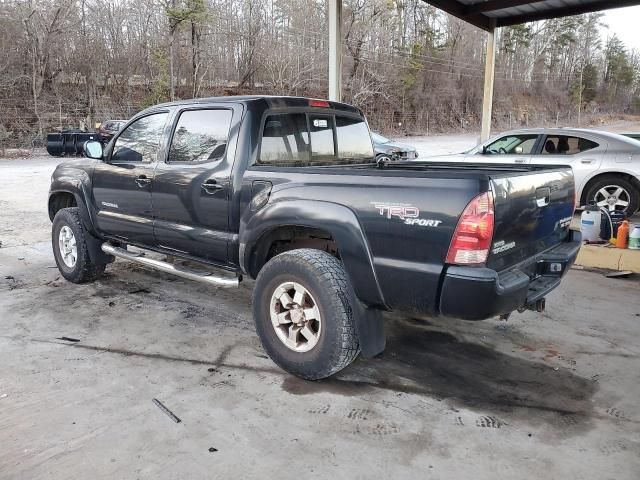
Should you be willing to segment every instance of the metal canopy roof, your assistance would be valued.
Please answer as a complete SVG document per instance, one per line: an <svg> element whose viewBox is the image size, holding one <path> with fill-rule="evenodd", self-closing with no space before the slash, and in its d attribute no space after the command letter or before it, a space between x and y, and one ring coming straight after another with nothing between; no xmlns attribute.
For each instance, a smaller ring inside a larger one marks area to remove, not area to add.
<svg viewBox="0 0 640 480"><path fill-rule="evenodd" d="M480 28L488 31L495 27L500 27L547 19L569 16L628 6L640 5L640 0L545 0L541 1L521 0L422 0L428 3Z"/></svg>

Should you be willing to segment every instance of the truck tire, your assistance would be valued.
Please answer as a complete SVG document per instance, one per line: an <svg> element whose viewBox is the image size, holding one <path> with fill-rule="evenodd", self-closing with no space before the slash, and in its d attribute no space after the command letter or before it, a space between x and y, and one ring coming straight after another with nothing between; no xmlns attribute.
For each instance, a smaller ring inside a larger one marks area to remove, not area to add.
<svg viewBox="0 0 640 480"><path fill-rule="evenodd" d="M610 210L613 207L616 211L623 212L628 216L632 215L637 211L640 206L640 192L630 181L618 175L613 174L600 176L589 186L586 195L586 203L593 201L597 203L609 200L613 203L610 204L602 205ZM614 203L616 202L627 202L626 206Z"/></svg>
<svg viewBox="0 0 640 480"><path fill-rule="evenodd" d="M60 272L65 279L74 283L84 283L93 281L102 276L105 270L106 264L97 264L91 261L88 251L86 237L87 233L82 223L78 207L59 209L54 218L52 228L52 245L56 263Z"/></svg>
<svg viewBox="0 0 640 480"><path fill-rule="evenodd" d="M356 358L360 351L353 315L352 300L347 276L340 261L328 253L313 249L299 249L282 253L273 258L263 267L258 276L253 294L253 312L257 333L266 352L273 361L284 370L304 379L316 380L328 377L346 367Z"/></svg>

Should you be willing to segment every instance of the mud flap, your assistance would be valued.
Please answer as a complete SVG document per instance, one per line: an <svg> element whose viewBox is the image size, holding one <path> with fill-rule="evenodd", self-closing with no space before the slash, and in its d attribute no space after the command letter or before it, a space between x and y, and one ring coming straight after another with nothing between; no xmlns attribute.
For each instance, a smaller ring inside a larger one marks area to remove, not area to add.
<svg viewBox="0 0 640 480"><path fill-rule="evenodd" d="M79 210L81 219L85 234L85 239L90 259L95 264L108 264L115 261L115 257L102 251L101 247L104 242L93 234L93 226L86 205L80 200L77 199L81 198L76 195L76 200Z"/></svg>
<svg viewBox="0 0 640 480"><path fill-rule="evenodd" d="M386 345L386 336L384 330L384 324L382 311L378 309L368 308L364 305L355 297L352 306L353 304L353 314L355 322L356 332L358 336L361 351L361 355L365 358L371 358L383 352Z"/></svg>
<svg viewBox="0 0 640 480"><path fill-rule="evenodd" d="M107 264L111 263L115 261L115 257L106 253L102 251L101 247L104 241L98 238L93 235L85 228L85 239L87 246L88 253L92 263L97 264Z"/></svg>

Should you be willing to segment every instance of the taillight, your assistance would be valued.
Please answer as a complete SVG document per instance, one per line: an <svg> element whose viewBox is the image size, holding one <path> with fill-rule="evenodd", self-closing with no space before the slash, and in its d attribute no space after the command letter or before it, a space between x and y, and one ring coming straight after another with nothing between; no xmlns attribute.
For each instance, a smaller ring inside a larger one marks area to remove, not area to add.
<svg viewBox="0 0 640 480"><path fill-rule="evenodd" d="M329 102L325 100L322 100L313 99L309 100L309 106L314 107L320 107L329 108L330 106Z"/></svg>
<svg viewBox="0 0 640 480"><path fill-rule="evenodd" d="M490 191L481 194L476 197L467 205L458 222L448 252L446 262L454 264L480 264L486 262L493 236L494 222L494 194Z"/></svg>

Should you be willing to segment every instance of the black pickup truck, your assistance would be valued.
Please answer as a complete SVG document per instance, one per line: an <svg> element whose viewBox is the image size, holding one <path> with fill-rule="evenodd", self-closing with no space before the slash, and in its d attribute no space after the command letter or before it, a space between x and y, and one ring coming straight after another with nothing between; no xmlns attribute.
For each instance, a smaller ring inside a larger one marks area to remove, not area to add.
<svg viewBox="0 0 640 480"><path fill-rule="evenodd" d="M375 161L369 129L361 111L347 104L295 97L230 97L189 100L155 106L138 114L103 148L99 142L86 142L84 158L60 164L53 174L48 204L55 260L64 278L77 283L95 280L117 256L161 270L221 287L236 287L243 276L256 279L253 297L254 324L266 352L283 369L307 379L325 378L350 364L361 351L366 357L380 353L385 346L382 310L480 320L525 309L543 309L545 295L554 289L575 259L580 246L580 234L569 229L574 207L574 185L571 167L471 165ZM168 255L165 261L147 251Z"/></svg>

